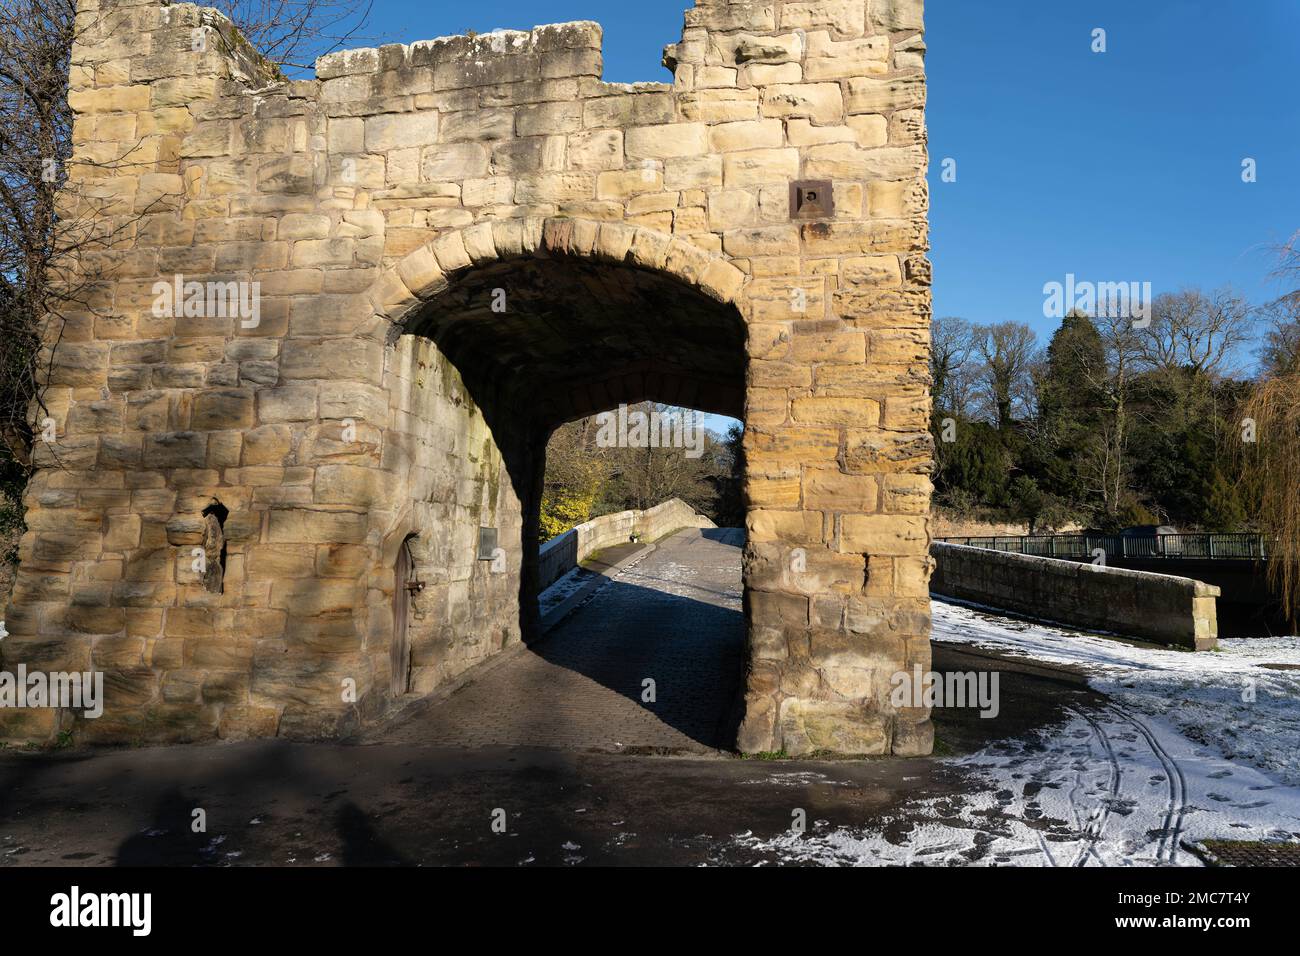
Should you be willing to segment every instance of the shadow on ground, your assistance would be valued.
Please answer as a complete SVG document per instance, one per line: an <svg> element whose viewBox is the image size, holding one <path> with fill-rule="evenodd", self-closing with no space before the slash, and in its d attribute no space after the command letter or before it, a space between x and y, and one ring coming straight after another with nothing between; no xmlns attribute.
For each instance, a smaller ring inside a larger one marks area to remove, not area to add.
<svg viewBox="0 0 1300 956"><path fill-rule="evenodd" d="M300 744L277 739L224 744L48 753L0 753L0 865L220 866L245 865L683 865L778 862L765 851L736 843L740 833L764 839L786 832L795 808L827 826L859 827L888 819L891 828L909 827L909 802L958 795L978 786L959 768L933 758L838 761L658 757L588 751L604 735L643 731L676 735L705 749L735 739L729 706L740 690L745 624L725 578L685 574L665 548L659 562L602 590L602 604L581 608L546 643L516 652L542 682L513 695L487 694L460 715L471 729L486 722L485 706L525 727L553 719L564 747L436 744L426 735L434 725L412 720L365 741ZM1100 699L1076 675L982 657L968 649L936 643L935 670L996 670L1000 677L1000 713L987 721L972 709L935 711L939 753L960 755L1004 738L1030 735L1065 720L1064 708ZM590 712L545 694L558 675L603 701ZM655 676L658 708L650 713L640 695L646 676ZM447 701L475 702L471 685ZM732 542L700 535L717 547Z"/></svg>

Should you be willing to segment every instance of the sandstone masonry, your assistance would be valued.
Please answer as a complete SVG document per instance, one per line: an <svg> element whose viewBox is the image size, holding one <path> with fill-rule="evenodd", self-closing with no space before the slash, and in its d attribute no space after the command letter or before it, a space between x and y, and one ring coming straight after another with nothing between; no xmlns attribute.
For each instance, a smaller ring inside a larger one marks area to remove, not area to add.
<svg viewBox="0 0 1300 956"><path fill-rule="evenodd" d="M73 264L90 283L85 303L51 324L53 363L45 398L58 440L39 448L2 666L106 672L106 715L92 722L62 711L0 712L0 736L41 741L70 728L79 739L146 742L275 735L315 737L347 733L505 646L530 638L535 617L536 531L543 449L550 429L575 416L650 397L745 418L747 521L745 580L751 657L740 749L915 754L931 750L929 712L890 707L890 675L928 664L929 281L921 0L698 0L664 58L672 83L603 83L600 26L584 22L336 53L319 60L314 81L285 81L213 10L137 0L80 0L71 89L76 153L62 207L112 239ZM259 283L259 319L158 310L156 282ZM479 529L494 529L501 553L483 561ZM194 548L222 563L221 574L194 570ZM395 579L409 548L411 579Z"/></svg>

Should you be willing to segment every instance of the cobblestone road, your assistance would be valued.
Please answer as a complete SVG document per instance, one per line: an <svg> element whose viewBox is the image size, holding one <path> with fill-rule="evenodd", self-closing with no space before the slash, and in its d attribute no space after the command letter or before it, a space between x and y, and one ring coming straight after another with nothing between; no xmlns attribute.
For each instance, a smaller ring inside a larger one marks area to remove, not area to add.
<svg viewBox="0 0 1300 956"><path fill-rule="evenodd" d="M552 747L616 752L705 753L733 745L745 640L741 599L741 552L744 534L737 529L688 529L662 540L642 559L616 576L534 648L519 648L488 664L468 685L367 737L373 741L478 747L496 745ZM654 701L643 701L646 680L653 681Z"/></svg>

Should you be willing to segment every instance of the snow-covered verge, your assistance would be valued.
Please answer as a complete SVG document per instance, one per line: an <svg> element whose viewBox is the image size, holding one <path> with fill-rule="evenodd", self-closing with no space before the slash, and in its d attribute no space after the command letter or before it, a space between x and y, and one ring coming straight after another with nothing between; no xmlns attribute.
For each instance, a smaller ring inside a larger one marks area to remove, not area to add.
<svg viewBox="0 0 1300 956"><path fill-rule="evenodd" d="M1230 763L1251 765L1293 786L1300 786L1300 671L1260 666L1266 664L1300 666L1300 637L1220 640L1218 651L1195 652L1130 645L1119 640L1005 618L988 612L937 601L933 603L933 640L979 645L1042 661L1078 665L1090 672L1089 685L1137 713L1169 722L1183 736L1212 750Z"/></svg>
<svg viewBox="0 0 1300 956"><path fill-rule="evenodd" d="M1009 619L988 612L934 602L934 639L978 645L1006 653L1085 668L1092 687L1112 698L1109 704L1069 710L1069 718L1026 739L1008 739L969 756L942 761L944 770L963 777L962 796L912 802L893 817L859 828L833 828L816 821L805 835L789 833L765 841L748 833L735 837L736 848L775 856L780 862L831 865L893 865L1196 866L1200 861L1183 846L1205 839L1300 840L1300 671L1274 670L1260 664L1300 664L1300 638L1221 641L1221 651L1195 653L1132 646L1116 640Z"/></svg>

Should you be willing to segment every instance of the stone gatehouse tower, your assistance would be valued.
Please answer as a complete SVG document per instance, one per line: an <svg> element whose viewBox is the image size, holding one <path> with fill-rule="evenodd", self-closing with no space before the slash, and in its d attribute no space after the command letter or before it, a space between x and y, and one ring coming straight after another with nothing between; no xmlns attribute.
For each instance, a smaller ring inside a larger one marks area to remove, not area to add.
<svg viewBox="0 0 1300 956"><path fill-rule="evenodd" d="M86 280L84 300L52 325L53 362L45 399L55 438L39 445L17 580L0 649L4 670L103 671L108 700L95 721L60 710L0 711L0 735L38 741L70 728L79 740L138 741L345 734L532 633L540 474L547 437L564 420L648 398L744 418L748 540L744 565L750 658L740 749L915 754L931 749L929 712L890 705L891 675L928 663L929 280L921 0L698 0L664 58L672 83L603 83L600 26L585 22L336 53L319 61L314 81L285 81L213 10L146 0L82 0L72 74L75 155L62 207L109 239L72 263Z"/></svg>

